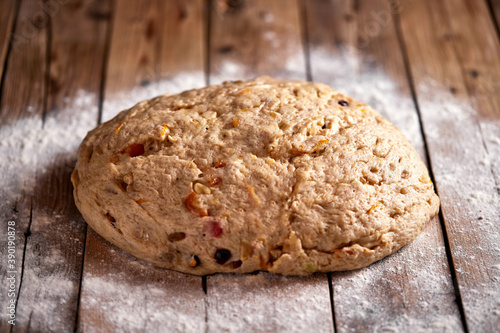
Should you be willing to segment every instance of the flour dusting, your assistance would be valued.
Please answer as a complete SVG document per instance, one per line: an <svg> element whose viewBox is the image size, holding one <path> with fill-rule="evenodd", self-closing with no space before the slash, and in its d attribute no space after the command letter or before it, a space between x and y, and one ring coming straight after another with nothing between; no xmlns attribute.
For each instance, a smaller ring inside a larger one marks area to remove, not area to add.
<svg viewBox="0 0 500 333"><path fill-rule="evenodd" d="M470 327L487 327L489 323L500 322L500 284L498 280L498 271L493 268L500 263L500 209L499 174L497 168L500 164L500 149L495 142L500 135L499 123L481 119L471 105L466 101L456 98L449 92L440 87L438 83L428 79L417 87L422 115L425 119L424 128L430 149L435 149L432 162L437 188L442 201L442 206L456 272L466 317Z"/></svg>
<svg viewBox="0 0 500 333"><path fill-rule="evenodd" d="M312 277L284 277L261 272L255 275L240 275L218 274L207 278L208 331L215 332L240 332L245 331L290 332L329 331L331 324L331 314L329 297L328 282L325 274Z"/></svg>
<svg viewBox="0 0 500 333"><path fill-rule="evenodd" d="M204 302L197 302L189 298L190 292L183 289L181 280L178 287L171 283L167 284L157 281L150 281L146 284L131 284L127 282L126 273L112 274L105 276L93 276L88 272L84 278L82 288L83 292L81 304L81 312L91 311L93 315L84 316L88 320L82 323L85 332L101 332L102 325L120 332L139 332L156 331L159 327L165 332L201 332L205 330L204 309L198 306ZM198 313L198 316L193 316L193 313Z"/></svg>
<svg viewBox="0 0 500 333"><path fill-rule="evenodd" d="M109 120L118 114L119 112L130 108L141 101L165 94L174 94L179 93L185 90L204 87L205 77L203 72L185 72L165 80L157 81L149 83L147 86L138 86L126 91L115 92L105 97L103 108L102 119L103 122Z"/></svg>

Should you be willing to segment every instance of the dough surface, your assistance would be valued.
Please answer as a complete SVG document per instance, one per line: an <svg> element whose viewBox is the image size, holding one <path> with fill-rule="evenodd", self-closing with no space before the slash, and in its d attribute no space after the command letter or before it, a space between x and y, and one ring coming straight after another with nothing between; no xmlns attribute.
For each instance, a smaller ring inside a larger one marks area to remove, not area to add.
<svg viewBox="0 0 500 333"><path fill-rule="evenodd" d="M321 272L362 268L388 255L415 239L429 220L438 213L439 201L425 166L414 149L402 133L368 105L357 101L325 85L311 82L285 81L262 77L253 80L230 82L173 95L165 95L141 102L88 133L78 150L78 160L72 176L75 202L86 221L100 235L120 248L147 262L162 267L199 275L221 272L248 272L263 270L286 275L304 275Z"/></svg>

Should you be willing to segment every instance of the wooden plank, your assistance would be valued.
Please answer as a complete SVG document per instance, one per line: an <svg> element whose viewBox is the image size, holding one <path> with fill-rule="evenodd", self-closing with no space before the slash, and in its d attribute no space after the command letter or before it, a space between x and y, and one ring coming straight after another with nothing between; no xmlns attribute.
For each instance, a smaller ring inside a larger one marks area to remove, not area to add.
<svg viewBox="0 0 500 333"><path fill-rule="evenodd" d="M206 8L205 1L201 0L182 1L178 0L173 3L159 2L159 10L167 15L161 22L161 42L159 56L156 68L160 80L158 89L165 92L174 93L204 86L206 78L205 71L206 54L205 35ZM172 41L175 41L175 47L172 47Z"/></svg>
<svg viewBox="0 0 500 333"><path fill-rule="evenodd" d="M116 1L106 82L103 119L109 119L118 112L144 99L185 87L204 85L203 54L203 0L185 2L152 0L136 2ZM78 330L84 332L107 332L124 331L131 332L154 331L203 331L205 327L205 296L202 286L202 278L153 267L132 257L108 243L89 228L87 237L81 294ZM184 54L184 58L177 65L170 62L180 60ZM186 38L192 38L193 43L186 44Z"/></svg>
<svg viewBox="0 0 500 333"><path fill-rule="evenodd" d="M113 57L109 64L106 79L105 98L102 117L103 121L109 120L120 111L130 107L142 100L151 98L164 93L174 93L189 89L203 86L205 82L204 61L203 5L201 0L194 0L186 2L178 1L169 2L154 0L149 0L145 4L117 1L116 8L115 26L119 29L118 33L128 38L115 38L113 34L110 53Z"/></svg>
<svg viewBox="0 0 500 333"><path fill-rule="evenodd" d="M423 1L407 3L400 16L402 34L411 70L436 183L442 202L442 210L468 329L472 332L492 332L497 330L500 322L500 289L498 283L500 252L497 247L500 242L499 212L500 202L498 170L500 155L499 141L500 123L500 48L495 29L491 21L485 2L479 1L456 0L447 2Z"/></svg>
<svg viewBox="0 0 500 333"><path fill-rule="evenodd" d="M5 61L9 45L14 22L17 12L18 7L16 0L8 0L0 2L0 78L2 77L4 68Z"/></svg>
<svg viewBox="0 0 500 333"><path fill-rule="evenodd" d="M25 251L23 276L17 309L18 322L12 331L70 331L74 330L76 320L86 226L73 201L70 177L76 158L76 151L85 134L96 125L98 115L99 95L104 56L106 30L108 22L87 14L91 12L109 12L109 2L105 1L98 2L87 0L75 5L60 5L48 19L47 25L50 37L50 59L45 120L36 143L37 165L35 190L32 202L31 223ZM39 15L40 9L34 14Z"/></svg>
<svg viewBox="0 0 500 333"><path fill-rule="evenodd" d="M3 310L13 302L17 302L19 288L22 275L25 235L29 231L31 208L31 201L36 172L36 160L34 156L33 142L27 139L29 133L35 133L42 128L42 114L44 109L46 58L46 29L42 26L32 35L20 42L11 50L8 65L5 70L1 94L0 121L0 154L2 158L0 162L1 169L0 178L0 218L2 222L2 229L0 233L0 240L2 244L7 244L7 221L15 221L14 258L13 267L7 265L8 246L1 246L0 255L2 259L2 268L9 268L0 270L0 277L4 282L14 274L14 279L9 279L9 292L0 291L0 305ZM31 24L30 20L37 9L36 1L24 1L20 7L16 26L13 31L19 38L27 36L23 33ZM1 311L0 332L10 331L11 327L7 322L11 312ZM10 287L12 281L15 288Z"/></svg>
<svg viewBox="0 0 500 333"><path fill-rule="evenodd" d="M385 0L371 0L349 1L333 0L329 1L306 1L307 24L309 35L312 79L326 83L358 99L369 103L404 132L425 162L426 156L417 113L413 101L409 84L392 17L391 9ZM379 262L361 270L332 274L336 328L338 332L359 331L380 331L389 330L400 331L449 329L461 332L462 327L446 256L442 232L438 218L434 218L415 241L396 253Z"/></svg>
<svg viewBox="0 0 500 333"><path fill-rule="evenodd" d="M215 84L226 80L247 79L260 75L268 75L280 78L297 79L305 79L305 63L299 23L299 12L297 0L289 1L280 0L276 1L255 0L253 1L215 1L211 9L210 54L209 59L210 83Z"/></svg>
<svg viewBox="0 0 500 333"><path fill-rule="evenodd" d="M283 78L306 80L306 67L300 27L298 1L260 1L214 2L211 11L209 67L210 71L209 82L216 83L231 79L249 78L265 74ZM207 327L209 332L246 331L266 332L277 331L315 331L322 332L333 331L333 325L327 275L301 278L281 277L262 272L255 275L236 275L220 274L207 277Z"/></svg>

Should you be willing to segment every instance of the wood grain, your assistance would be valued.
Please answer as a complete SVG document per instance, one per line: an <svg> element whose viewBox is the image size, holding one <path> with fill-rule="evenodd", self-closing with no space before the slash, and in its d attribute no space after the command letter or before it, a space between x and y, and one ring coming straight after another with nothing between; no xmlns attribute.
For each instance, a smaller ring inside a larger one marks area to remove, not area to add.
<svg viewBox="0 0 500 333"><path fill-rule="evenodd" d="M12 331L27 331L33 329L43 331L73 331L76 322L86 225L73 203L70 177L76 158L76 150L87 131L96 125L98 115L99 99L106 35L107 22L88 14L96 11L109 12L109 3L105 1L88 0L77 3L71 3L54 8L47 25L50 42L50 53L47 97L43 128L45 137L37 151L39 155L36 177L36 182L32 204L32 220L25 252L23 276L17 310L18 322ZM60 133L63 139L53 137L53 133Z"/></svg>
<svg viewBox="0 0 500 333"><path fill-rule="evenodd" d="M249 79L259 75L268 75L281 78L296 79L305 79L305 63L301 32L299 24L299 10L297 1L288 1L284 0L272 1L258 0L242 1L213 1L211 9L210 52L209 57L210 83L215 84L226 80Z"/></svg>
<svg viewBox="0 0 500 333"><path fill-rule="evenodd" d="M105 97L102 118L103 122L108 120L119 112L132 106L142 100L151 98L161 94L179 92L186 89L204 86L205 81L204 70L204 35L203 0L179 1L171 1L149 0L144 2L117 1L114 27L119 30L113 33L110 48L110 58L106 78ZM125 37L119 38L114 38L118 34Z"/></svg>
<svg viewBox="0 0 500 333"><path fill-rule="evenodd" d="M205 30L206 12L205 0L195 0L185 1L178 0L169 2L159 1L159 10L162 14L158 29L160 30L160 57L158 61L158 71L160 79L166 80L170 79L174 79L176 75L189 74L187 78L193 81L189 86L185 83L186 89L193 88L192 83L198 85L204 81L205 71L204 67L206 59ZM185 89L181 86L176 89ZM182 85L184 82L178 82Z"/></svg>
<svg viewBox="0 0 500 333"><path fill-rule="evenodd" d="M8 0L0 2L0 78L2 77L4 68L5 61L10 41L10 38L13 28L14 21L17 14L17 10L18 8L16 0Z"/></svg>
<svg viewBox="0 0 500 333"><path fill-rule="evenodd" d="M384 0L334 1L305 1L310 47L311 74L313 79L327 83L354 97L369 103L402 130L416 148L422 159L426 160L425 148L420 130L418 115L413 100L392 17L393 8ZM415 241L395 254L362 270L332 274L336 327L338 332L361 331L407 330L412 327L422 329L439 330L442 324L456 332L462 330L458 308L454 301L455 295L446 256L442 232L438 218L434 218Z"/></svg>
<svg viewBox="0 0 500 333"><path fill-rule="evenodd" d="M28 232L31 219L31 203L36 171L36 161L30 154L30 148L23 145L25 134L22 129L29 128L36 131L42 128L42 115L44 111L44 99L46 88L45 84L47 33L45 26L38 27L29 35L24 33L28 28L34 26L30 20L37 9L36 1L23 1L19 10L19 15L14 31L18 38L11 50L8 65L5 69L3 81L0 115L1 137L0 155L4 161L8 161L0 175L0 218L3 226L9 221L15 221L15 269L9 268L9 271L15 271L15 297L10 297L4 288L0 294L0 307L5 310L11 299L17 301L22 274L24 250L26 240L24 235ZM7 322L7 311L1 311L0 332L10 331L11 327ZM7 228L3 227L0 233L1 244L7 244ZM11 275L7 269L0 269L0 278L4 281ZM0 255L3 261L7 259L7 246L1 246Z"/></svg>
<svg viewBox="0 0 500 333"><path fill-rule="evenodd" d="M422 1L407 3L400 16L402 34L411 70L436 183L441 198L443 215L468 329L472 332L483 332L496 331L500 320L500 289L498 285L498 265L500 258L498 247L500 242L499 215L500 200L498 189L498 174L499 156L498 139L500 131L499 101L500 61L498 57L500 50L499 43L485 3L481 1L458 0L447 2Z"/></svg>
<svg viewBox="0 0 500 333"><path fill-rule="evenodd" d="M209 68L210 72L209 81L214 84L226 80L248 78L266 74L284 78L306 79L306 68L303 45L301 39L298 1L241 1L237 2L223 1L213 2L211 9ZM333 328L328 281L326 274L304 278L294 278L278 277L265 273L243 276L220 274L207 277L207 327L209 332L236 331L272 332L277 331L307 331L330 332Z"/></svg>
<svg viewBox="0 0 500 333"><path fill-rule="evenodd" d="M186 2L150 0L138 2L116 1L106 79L103 119L109 119L118 112L144 99L182 87L203 86L205 81L203 65L203 2L199 0ZM87 238L80 306L78 330L84 332L106 332L125 331L136 332L161 330L174 332L191 331L203 331L205 327L205 296L202 286L202 278L153 267L126 254L100 237L89 228ZM192 38L193 43L186 43L185 38ZM182 58L178 64L171 63Z"/></svg>

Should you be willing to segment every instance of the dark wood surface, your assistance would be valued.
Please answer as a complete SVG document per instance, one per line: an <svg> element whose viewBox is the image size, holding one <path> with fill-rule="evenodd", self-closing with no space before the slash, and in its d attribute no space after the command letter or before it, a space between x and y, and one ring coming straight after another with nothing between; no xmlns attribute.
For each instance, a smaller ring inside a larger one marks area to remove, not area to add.
<svg viewBox="0 0 500 333"><path fill-rule="evenodd" d="M7 281L0 292L0 331L111 332L119 331L210 332L234 331L361 332L379 331L496 332L500 318L500 1L479 0L421 1L403 0L149 0L145 1L107 0L0 0L0 166L0 216L3 226L0 232L0 277L4 282L15 270L14 297L9 296ZM250 78L259 75L324 82L372 105L404 132L427 164L441 200L441 214L430 221L416 241L383 260L361 270L318 275L302 278L289 278L267 274L192 276L149 266L109 244L87 226L73 203L70 177L78 145L87 131L142 99L229 80ZM15 268L7 266L7 221L15 221ZM7 307L12 298L16 303L16 326L8 324Z"/></svg>

